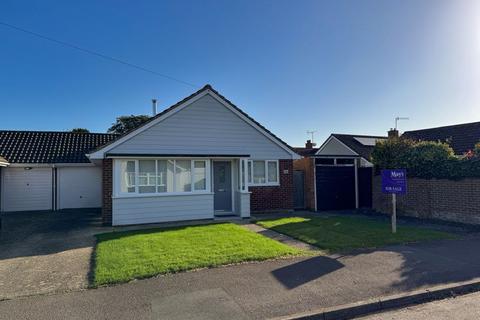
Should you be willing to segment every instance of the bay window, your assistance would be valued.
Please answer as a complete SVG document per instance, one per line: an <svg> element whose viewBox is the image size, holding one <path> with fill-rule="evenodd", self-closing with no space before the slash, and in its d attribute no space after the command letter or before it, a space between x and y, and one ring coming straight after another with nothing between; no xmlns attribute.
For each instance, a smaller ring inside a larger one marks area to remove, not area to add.
<svg viewBox="0 0 480 320"><path fill-rule="evenodd" d="M279 185L279 173L278 160L248 160L248 181L249 185L254 186L266 186Z"/></svg>
<svg viewBox="0 0 480 320"><path fill-rule="evenodd" d="M178 194L185 193L206 192L209 190L207 182L209 172L208 167L209 160L173 159L147 159L143 160L117 160L118 180L118 194Z"/></svg>

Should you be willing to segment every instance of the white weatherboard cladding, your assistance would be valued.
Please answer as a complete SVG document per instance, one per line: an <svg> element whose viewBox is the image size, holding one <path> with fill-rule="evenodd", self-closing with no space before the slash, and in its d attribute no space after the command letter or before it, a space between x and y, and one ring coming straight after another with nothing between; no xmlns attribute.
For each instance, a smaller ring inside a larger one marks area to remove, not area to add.
<svg viewBox="0 0 480 320"><path fill-rule="evenodd" d="M57 189L58 209L73 208L90 208L101 207L102 203L102 168L98 166L92 166L90 167L59 167L57 170Z"/></svg>
<svg viewBox="0 0 480 320"><path fill-rule="evenodd" d="M113 225L121 225L140 224L189 220L214 219L214 207L213 194L202 194L200 195L183 195L161 196L144 197L116 198L113 199L112 218Z"/></svg>
<svg viewBox="0 0 480 320"><path fill-rule="evenodd" d="M2 205L2 210L7 212L12 211L23 211L48 210L52 210L52 168L33 168L26 170L22 167L18 168L2 168Z"/></svg>
<svg viewBox="0 0 480 320"><path fill-rule="evenodd" d="M205 95L171 116L108 151L110 153L122 153L129 154L133 153L156 154L247 154L256 159L286 159L291 158L291 154L261 133L227 108L210 95Z"/></svg>
<svg viewBox="0 0 480 320"><path fill-rule="evenodd" d="M322 149L317 152L317 155L334 155L351 156L355 156L358 154L351 150L338 140L334 138L331 138L322 148Z"/></svg>

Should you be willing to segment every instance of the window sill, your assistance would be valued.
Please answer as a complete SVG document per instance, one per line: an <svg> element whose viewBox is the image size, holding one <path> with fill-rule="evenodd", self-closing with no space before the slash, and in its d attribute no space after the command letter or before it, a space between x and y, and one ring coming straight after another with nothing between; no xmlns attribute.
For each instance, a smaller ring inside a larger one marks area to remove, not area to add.
<svg viewBox="0 0 480 320"><path fill-rule="evenodd" d="M280 183L267 183L263 184L250 184L247 186L252 187L267 187L276 186L280 186Z"/></svg>
<svg viewBox="0 0 480 320"><path fill-rule="evenodd" d="M112 195L112 199L118 199L139 198L153 198L160 197L181 196L187 196L214 195L214 193L210 192L184 192L180 193L159 193L151 194L153 193L137 194L124 194L113 196Z"/></svg>

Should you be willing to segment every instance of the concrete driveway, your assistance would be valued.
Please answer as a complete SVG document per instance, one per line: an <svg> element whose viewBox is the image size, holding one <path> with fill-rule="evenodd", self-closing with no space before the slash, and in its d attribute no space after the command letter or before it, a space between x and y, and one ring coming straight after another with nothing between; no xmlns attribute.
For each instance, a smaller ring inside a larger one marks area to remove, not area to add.
<svg viewBox="0 0 480 320"><path fill-rule="evenodd" d="M81 210L53 212L12 213L2 215L2 230L0 234L0 300L29 295L68 291L87 287L89 283L89 277L92 254L95 241L94 234L102 231L99 210Z"/></svg>

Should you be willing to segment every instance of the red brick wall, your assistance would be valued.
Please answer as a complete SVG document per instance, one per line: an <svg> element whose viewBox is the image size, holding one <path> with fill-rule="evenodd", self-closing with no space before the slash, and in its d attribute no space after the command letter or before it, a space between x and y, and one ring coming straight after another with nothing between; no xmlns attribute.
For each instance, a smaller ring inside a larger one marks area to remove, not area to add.
<svg viewBox="0 0 480 320"><path fill-rule="evenodd" d="M103 162L102 187L103 192L102 199L102 221L104 225L112 226L112 195L113 181L112 177L113 171L113 159L104 159Z"/></svg>
<svg viewBox="0 0 480 320"><path fill-rule="evenodd" d="M304 189L305 205L305 209L311 210L315 210L315 192L314 187L315 189L314 182L314 158L301 158L303 159L293 160L293 166L294 170L304 171Z"/></svg>
<svg viewBox="0 0 480 320"><path fill-rule="evenodd" d="M279 160L280 186L249 187L251 194L250 200L252 212L263 212L279 210L280 211L289 211L293 210L293 160ZM286 169L289 173L283 173Z"/></svg>
<svg viewBox="0 0 480 320"><path fill-rule="evenodd" d="M465 179L457 181L442 179L439 180L435 179L428 180L415 178L409 178L407 182L407 195L397 195L397 213L400 215L415 216L413 217L439 219L458 222L474 224L480 224L480 179ZM382 194L381 189L381 176L375 176L373 180L373 208L378 211L389 214L391 214L392 210L391 195Z"/></svg>

